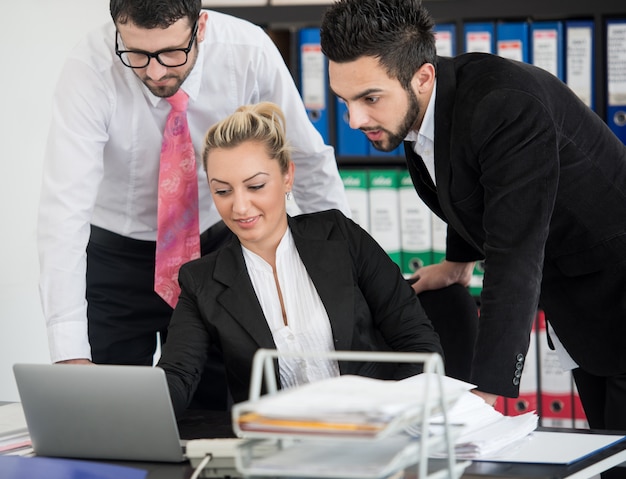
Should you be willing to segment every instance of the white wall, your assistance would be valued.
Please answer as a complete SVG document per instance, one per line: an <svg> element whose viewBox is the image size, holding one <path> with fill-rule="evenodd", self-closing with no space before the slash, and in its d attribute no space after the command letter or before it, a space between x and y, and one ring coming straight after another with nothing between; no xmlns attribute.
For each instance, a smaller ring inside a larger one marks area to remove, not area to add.
<svg viewBox="0 0 626 479"><path fill-rule="evenodd" d="M12 365L16 362L50 362L44 322L38 294L38 261L36 247L36 224L43 153L49 124L52 92L65 57L74 44L88 31L109 19L108 0L32 0L5 2L0 19L0 43L2 49L0 77L0 200L0 401L19 400L12 373Z"/></svg>

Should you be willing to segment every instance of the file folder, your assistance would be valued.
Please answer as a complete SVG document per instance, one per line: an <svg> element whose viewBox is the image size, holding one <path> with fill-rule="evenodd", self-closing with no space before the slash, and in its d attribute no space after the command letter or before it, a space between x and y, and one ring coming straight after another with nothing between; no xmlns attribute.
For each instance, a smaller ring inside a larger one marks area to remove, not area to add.
<svg viewBox="0 0 626 479"><path fill-rule="evenodd" d="M368 141L369 155L377 157L402 157L403 160L405 158L403 143L402 143L395 149L389 152L380 151L373 146L369 140Z"/></svg>
<svg viewBox="0 0 626 479"><path fill-rule="evenodd" d="M348 202L352 215L352 220L361 226L365 231L369 232L369 202L368 179L368 171L365 169L353 169L343 168L339 170Z"/></svg>
<svg viewBox="0 0 626 479"><path fill-rule="evenodd" d="M568 85L586 105L595 110L594 87L594 24L593 20L571 20L565 22L566 52L566 65L565 78Z"/></svg>
<svg viewBox="0 0 626 479"><path fill-rule="evenodd" d="M369 182L370 234L379 244L397 265L401 267L401 245L399 199L399 169L371 169L369 173Z"/></svg>
<svg viewBox="0 0 626 479"><path fill-rule="evenodd" d="M330 145L328 113L328 86L327 61L321 49L319 28L302 28L298 33L298 41L300 54L301 94L307 113L311 122L320 133L325 143Z"/></svg>
<svg viewBox="0 0 626 479"><path fill-rule="evenodd" d="M336 148L337 156L369 156L369 141L364 133L357 129L352 129L349 124L349 114L348 109L344 101L335 96L335 102Z"/></svg>
<svg viewBox="0 0 626 479"><path fill-rule="evenodd" d="M493 22L469 22L464 24L464 48L465 52L474 52L495 53L495 26Z"/></svg>
<svg viewBox="0 0 626 479"><path fill-rule="evenodd" d="M560 21L540 21L531 23L531 46L530 59L531 63L551 73L564 81L564 42L563 23Z"/></svg>
<svg viewBox="0 0 626 479"><path fill-rule="evenodd" d="M437 55L448 57L452 57L456 55L456 25L453 23L443 23L441 24L436 24L434 28Z"/></svg>
<svg viewBox="0 0 626 479"><path fill-rule="evenodd" d="M607 76L607 116L606 120L610 128L622 142L626 144L626 32L626 18L607 20L606 27Z"/></svg>
<svg viewBox="0 0 626 479"><path fill-rule="evenodd" d="M526 22L503 22L497 24L496 31L496 51L498 56L514 60L529 63L529 24Z"/></svg>
<svg viewBox="0 0 626 479"><path fill-rule="evenodd" d="M400 215L402 273L409 276L422 266L431 265L432 257L432 227L431 212L429 208L417 194L408 170L404 169L400 174L399 187Z"/></svg>

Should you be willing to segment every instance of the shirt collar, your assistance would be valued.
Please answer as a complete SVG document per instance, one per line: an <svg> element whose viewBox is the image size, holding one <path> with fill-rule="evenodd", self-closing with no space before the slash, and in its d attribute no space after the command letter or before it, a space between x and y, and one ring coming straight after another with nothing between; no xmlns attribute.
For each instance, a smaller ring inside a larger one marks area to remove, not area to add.
<svg viewBox="0 0 626 479"><path fill-rule="evenodd" d="M419 131L411 130L406 136L405 140L411 142L418 142L423 143L424 140L428 140L434 143L434 122L436 90L437 84L435 80L430 98Z"/></svg>

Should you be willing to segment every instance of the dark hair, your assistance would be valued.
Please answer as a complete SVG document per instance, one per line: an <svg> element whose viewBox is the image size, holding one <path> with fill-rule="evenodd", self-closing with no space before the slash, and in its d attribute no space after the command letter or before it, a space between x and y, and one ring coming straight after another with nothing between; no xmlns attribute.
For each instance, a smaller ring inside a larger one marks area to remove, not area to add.
<svg viewBox="0 0 626 479"><path fill-rule="evenodd" d="M323 17L321 28L321 45L323 53L332 61L338 63L350 62L364 56L377 58L390 77L398 79L405 89L409 86L415 72L425 63L430 63L436 66L436 51L434 34L432 30L434 23L431 17L419 0L339 0L327 9Z"/></svg>
<svg viewBox="0 0 626 479"><path fill-rule="evenodd" d="M160 28L166 28L182 18L187 17L191 27L197 20L201 10L201 0L110 0L110 11L113 21L117 24L124 24L131 22L137 26L145 29Z"/></svg>

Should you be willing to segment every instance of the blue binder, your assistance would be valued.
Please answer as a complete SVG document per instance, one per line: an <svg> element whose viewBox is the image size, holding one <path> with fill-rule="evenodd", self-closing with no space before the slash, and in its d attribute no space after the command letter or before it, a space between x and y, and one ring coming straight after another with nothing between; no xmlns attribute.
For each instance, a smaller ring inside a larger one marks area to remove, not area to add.
<svg viewBox="0 0 626 479"><path fill-rule="evenodd" d="M346 104L338 98L335 98L335 109L336 145L336 151L338 156L367 156L369 153L369 141L364 133L357 129L352 129L349 124L348 110Z"/></svg>
<svg viewBox="0 0 626 479"><path fill-rule="evenodd" d="M497 24L496 29L496 51L497 55L507 58L528 63L529 61L529 26L528 22L502 22Z"/></svg>
<svg viewBox="0 0 626 479"><path fill-rule="evenodd" d="M626 63L626 18L610 19L606 21L606 37L607 69L606 75L607 81L607 105L606 112L607 116L606 120L609 126L622 142L626 144L626 70L624 66Z"/></svg>
<svg viewBox="0 0 626 479"><path fill-rule="evenodd" d="M443 56L452 57L456 55L456 25L453 23L444 23L440 24L436 24L434 28L437 52L438 55Z"/></svg>
<svg viewBox="0 0 626 479"><path fill-rule="evenodd" d="M400 157L404 158L405 156L403 142L395 149L389 152L385 152L378 150L369 143L369 152L370 156L379 157Z"/></svg>
<svg viewBox="0 0 626 479"><path fill-rule="evenodd" d="M559 21L540 21L531 23L530 58L530 62L536 66L540 67L558 77L559 79L564 80L564 43L563 22Z"/></svg>
<svg viewBox="0 0 626 479"><path fill-rule="evenodd" d="M594 57L594 20L569 20L565 22L565 49L566 55L565 80L568 85L581 99L586 104L591 108L595 110L595 87L594 74L595 70Z"/></svg>
<svg viewBox="0 0 626 479"><path fill-rule="evenodd" d="M495 26L493 22L468 22L464 24L464 52L474 52L495 53Z"/></svg>
<svg viewBox="0 0 626 479"><path fill-rule="evenodd" d="M328 109L329 95L327 67L327 60L321 50L319 28L303 28L298 33L298 41L300 57L300 92L310 120L315 127L320 133L326 144L330 144Z"/></svg>

